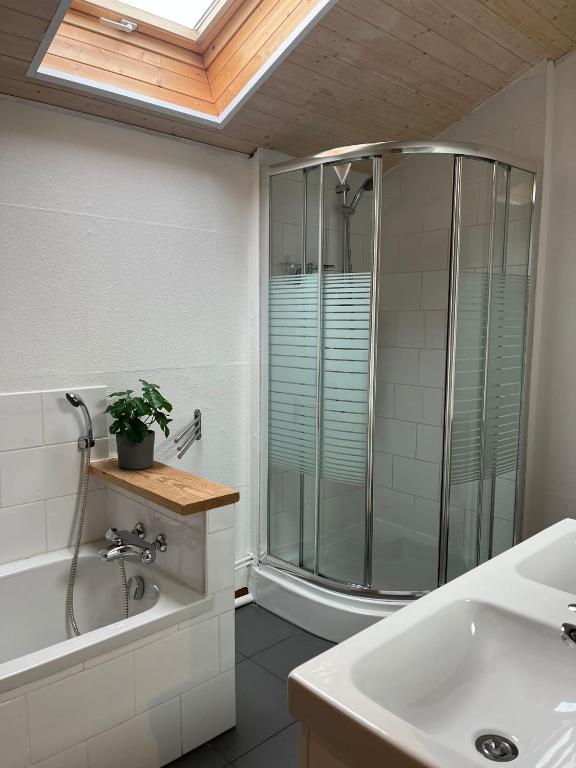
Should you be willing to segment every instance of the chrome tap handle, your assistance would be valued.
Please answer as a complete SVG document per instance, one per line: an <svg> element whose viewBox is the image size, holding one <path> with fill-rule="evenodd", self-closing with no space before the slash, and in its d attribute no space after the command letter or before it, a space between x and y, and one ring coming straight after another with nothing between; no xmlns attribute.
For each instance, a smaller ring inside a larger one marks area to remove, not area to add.
<svg viewBox="0 0 576 768"><path fill-rule="evenodd" d="M115 528L109 528L106 533L105 536L106 541L110 542L116 546L120 546L123 543L121 538L118 534L118 530Z"/></svg>

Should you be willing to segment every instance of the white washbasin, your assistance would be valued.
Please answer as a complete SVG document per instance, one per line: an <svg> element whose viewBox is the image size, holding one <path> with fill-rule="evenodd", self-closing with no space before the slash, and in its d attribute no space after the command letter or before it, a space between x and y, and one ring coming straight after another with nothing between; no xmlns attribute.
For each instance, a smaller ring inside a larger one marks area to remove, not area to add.
<svg viewBox="0 0 576 768"><path fill-rule="evenodd" d="M576 768L576 646L561 639L560 626L563 621L576 621L576 616L567 609L572 596L565 589L572 575L572 552L576 552L576 521L564 521L324 653L293 671L289 684L292 713L349 759L351 765L429 766L436 768L460 768L496 765L478 752L475 742L483 733L506 737L519 753L508 765L535 768ZM555 568L546 567L554 557Z"/></svg>
<svg viewBox="0 0 576 768"><path fill-rule="evenodd" d="M518 573L523 577L544 585L572 594L576 596L576 533L568 533L519 562L517 568Z"/></svg>

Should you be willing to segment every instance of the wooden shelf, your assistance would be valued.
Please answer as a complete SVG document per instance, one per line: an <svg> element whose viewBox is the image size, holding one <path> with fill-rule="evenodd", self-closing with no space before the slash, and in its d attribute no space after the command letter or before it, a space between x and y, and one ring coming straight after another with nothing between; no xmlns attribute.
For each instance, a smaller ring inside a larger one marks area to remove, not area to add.
<svg viewBox="0 0 576 768"><path fill-rule="evenodd" d="M193 475L187 472L157 462L148 470L124 470L119 468L116 459L107 459L90 464L90 470L92 474L133 493L184 516L233 504L239 500L239 492L228 487Z"/></svg>

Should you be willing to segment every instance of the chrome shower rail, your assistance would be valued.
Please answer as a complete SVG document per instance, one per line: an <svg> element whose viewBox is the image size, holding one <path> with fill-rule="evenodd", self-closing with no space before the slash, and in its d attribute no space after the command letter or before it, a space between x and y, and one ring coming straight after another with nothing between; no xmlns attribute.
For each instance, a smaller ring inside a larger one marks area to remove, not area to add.
<svg viewBox="0 0 576 768"><path fill-rule="evenodd" d="M295 160L286 161L271 165L269 169L269 175L274 175L321 165L370 159L374 157L389 155L444 154L455 156L461 156L497 162L537 174L540 170L539 164L508 152L480 144L465 142L458 143L444 142L405 141L403 142L387 142L353 145L330 150Z"/></svg>
<svg viewBox="0 0 576 768"><path fill-rule="evenodd" d="M283 560L269 550L269 529L264 536L261 559L263 563L288 572L322 586L336 591L394 600L411 600L426 594L426 590L385 590L374 585L372 570L374 554L373 532L374 512L374 444L378 317L379 301L380 244L383 236L381 217L384 162L385 156L448 155L454 159L449 281L442 473L441 482L438 551L438 585L445 583L448 577L448 563L452 425L454 416L454 388L458 298L458 279L461 260L462 194L462 165L467 158L487 161L495 165L492 184L497 184L497 168L518 169L533 174L532 221L528 272L527 325L532 323L534 299L536 205L540 168L537 163L501 150L475 143L408 141L353 145L330 150L306 157L271 165L268 171L270 177L297 171L319 170L319 230L318 344L317 355L322 351L321 319L322 307L322 264L325 260L325 241L322 223L326 166L357 161L371 161L374 181L372 252L372 299L369 336L369 368L368 381L366 491L363 584L351 583L324 576L320 564L320 480L319 451L320 433L316 433L316 462L314 482L315 510L314 519L313 568L303 567L303 541L299 541L299 566ZM529 362L531 341L528 335L524 352L524 386L522 393L519 463L517 477L516 532L521 526L522 492L527 430L526 406L529 384ZM317 400L316 408L317 430L321 425L321 367L318 363L316 386ZM266 492L262 496L270 525L269 484L265 483ZM262 445L267 445L267 424L262 423L263 436ZM301 508L299 527L302 536L304 524ZM268 387L267 374L262 377L263 390ZM306 263L305 229L302 261ZM480 520L478 516L477 543L479 548ZM494 189L491 209L494 216ZM307 201L305 196L304 205L306 218Z"/></svg>

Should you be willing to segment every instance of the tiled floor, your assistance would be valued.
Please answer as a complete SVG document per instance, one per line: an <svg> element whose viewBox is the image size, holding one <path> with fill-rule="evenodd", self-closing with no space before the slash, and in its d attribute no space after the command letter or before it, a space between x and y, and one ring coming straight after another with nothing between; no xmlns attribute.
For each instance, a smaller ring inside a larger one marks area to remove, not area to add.
<svg viewBox="0 0 576 768"><path fill-rule="evenodd" d="M255 605L251 604L236 610L236 640L237 726L171 764L169 768L224 768L231 766L238 768L298 768L299 740L299 725L288 712L286 682L289 672L295 667L331 647L331 643L309 634Z"/></svg>

